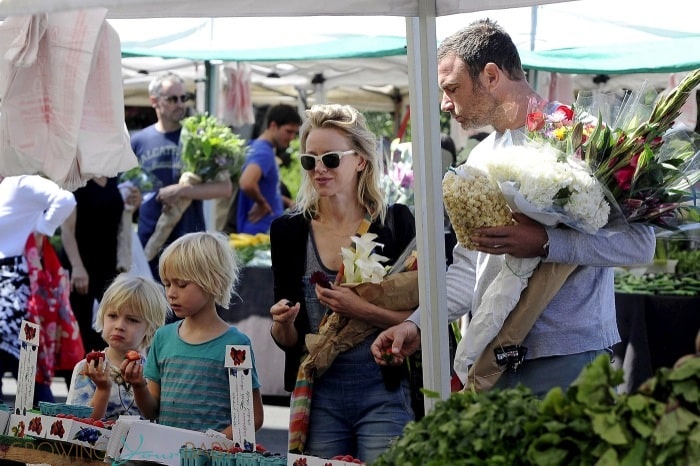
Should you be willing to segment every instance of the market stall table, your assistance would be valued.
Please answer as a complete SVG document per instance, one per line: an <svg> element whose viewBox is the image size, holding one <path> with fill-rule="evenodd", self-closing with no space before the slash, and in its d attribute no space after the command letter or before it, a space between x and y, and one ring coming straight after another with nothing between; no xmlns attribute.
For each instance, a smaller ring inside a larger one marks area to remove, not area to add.
<svg viewBox="0 0 700 466"><path fill-rule="evenodd" d="M621 336L621 342L613 347L613 351L617 366L624 368L625 380L621 390L628 393L635 390L661 367L671 367L683 355L694 353L695 339L700 327L700 296L670 296L616 293L616 301L618 328Z"/></svg>

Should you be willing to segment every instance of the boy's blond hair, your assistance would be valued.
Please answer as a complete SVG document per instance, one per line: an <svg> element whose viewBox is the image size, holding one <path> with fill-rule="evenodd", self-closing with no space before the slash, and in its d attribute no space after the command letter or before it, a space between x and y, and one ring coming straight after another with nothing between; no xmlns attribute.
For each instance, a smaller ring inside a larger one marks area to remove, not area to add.
<svg viewBox="0 0 700 466"><path fill-rule="evenodd" d="M166 315L169 307L162 287L152 280L123 273L116 277L107 289L100 303L94 327L96 331L101 332L103 328L105 313L109 310L114 310L119 313L127 309L145 320L147 324L147 330L138 349L144 349L150 346L155 331L165 323Z"/></svg>
<svg viewBox="0 0 700 466"><path fill-rule="evenodd" d="M204 232L188 233L177 239L164 250L159 261L159 274L161 278L171 280L176 279L188 281L196 284L205 292L213 296L217 305L228 308L238 280L239 268L237 258L226 237L220 233Z"/></svg>

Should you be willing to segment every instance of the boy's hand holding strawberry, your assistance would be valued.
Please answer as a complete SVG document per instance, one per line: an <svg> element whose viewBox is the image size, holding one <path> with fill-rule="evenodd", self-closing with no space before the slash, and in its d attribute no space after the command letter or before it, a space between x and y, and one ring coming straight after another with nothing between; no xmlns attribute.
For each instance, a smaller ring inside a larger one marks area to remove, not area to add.
<svg viewBox="0 0 700 466"><path fill-rule="evenodd" d="M143 375L142 355L136 351L132 350L126 353L125 357L120 366L120 372L125 381L135 388L139 388L147 386L147 381Z"/></svg>

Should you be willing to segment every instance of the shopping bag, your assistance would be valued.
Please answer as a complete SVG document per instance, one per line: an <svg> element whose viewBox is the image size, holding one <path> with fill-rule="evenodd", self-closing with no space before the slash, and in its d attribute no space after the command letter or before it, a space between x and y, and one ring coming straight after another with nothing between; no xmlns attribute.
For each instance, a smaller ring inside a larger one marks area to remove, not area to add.
<svg viewBox="0 0 700 466"><path fill-rule="evenodd" d="M523 292L517 305L506 319L498 334L490 343L469 369L464 390L486 391L493 387L504 372L510 368L515 368L522 363L527 349L521 346L526 337L541 314L569 276L576 269L577 265L552 263L541 263L530 278L527 287Z"/></svg>

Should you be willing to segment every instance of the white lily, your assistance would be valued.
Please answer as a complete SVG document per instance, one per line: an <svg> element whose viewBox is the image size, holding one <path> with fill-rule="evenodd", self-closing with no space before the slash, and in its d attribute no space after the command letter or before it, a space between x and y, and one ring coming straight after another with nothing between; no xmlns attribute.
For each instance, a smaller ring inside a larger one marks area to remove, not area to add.
<svg viewBox="0 0 700 466"><path fill-rule="evenodd" d="M389 259L379 254L371 252L378 246L383 248L383 244L375 242L377 235L373 233L366 233L361 236L352 236L351 239L355 244L355 248L341 248L341 253L343 258L344 272L344 282L348 284L369 282L376 283L380 283L386 274L386 268L380 263Z"/></svg>

